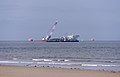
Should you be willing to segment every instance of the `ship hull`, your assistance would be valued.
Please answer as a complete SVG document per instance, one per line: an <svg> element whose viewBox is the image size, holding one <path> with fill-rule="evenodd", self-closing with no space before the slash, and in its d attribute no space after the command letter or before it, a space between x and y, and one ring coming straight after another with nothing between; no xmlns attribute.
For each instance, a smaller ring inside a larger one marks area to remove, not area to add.
<svg viewBox="0 0 120 77"><path fill-rule="evenodd" d="M79 40L68 40L56 39L51 39L46 42L79 42Z"/></svg>
<svg viewBox="0 0 120 77"><path fill-rule="evenodd" d="M79 40L74 40L68 41L56 40L47 40L49 41L43 40L34 40L34 42L79 42Z"/></svg>

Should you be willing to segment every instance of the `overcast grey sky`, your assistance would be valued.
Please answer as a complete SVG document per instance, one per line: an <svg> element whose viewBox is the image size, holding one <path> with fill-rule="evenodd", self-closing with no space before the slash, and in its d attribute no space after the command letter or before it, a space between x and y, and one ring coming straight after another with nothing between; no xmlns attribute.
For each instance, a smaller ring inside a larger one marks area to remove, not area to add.
<svg viewBox="0 0 120 77"><path fill-rule="evenodd" d="M49 30L56 19L59 21L54 33L53 32L53 37L57 37L65 35L66 33L69 34L79 34L80 36L80 38L78 39L88 40L92 38L94 38L97 40L120 40L120 0L0 0L0 40L26 40L30 37L34 38L35 39L39 39L46 35Z"/></svg>

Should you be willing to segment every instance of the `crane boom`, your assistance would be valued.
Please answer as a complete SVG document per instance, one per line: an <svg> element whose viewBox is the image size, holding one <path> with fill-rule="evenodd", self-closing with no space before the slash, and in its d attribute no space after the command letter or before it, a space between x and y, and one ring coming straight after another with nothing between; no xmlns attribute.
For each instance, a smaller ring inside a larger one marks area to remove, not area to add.
<svg viewBox="0 0 120 77"><path fill-rule="evenodd" d="M46 37L45 40L49 40L51 37L53 33L58 22L59 21L55 21L55 22L52 27L49 33Z"/></svg>

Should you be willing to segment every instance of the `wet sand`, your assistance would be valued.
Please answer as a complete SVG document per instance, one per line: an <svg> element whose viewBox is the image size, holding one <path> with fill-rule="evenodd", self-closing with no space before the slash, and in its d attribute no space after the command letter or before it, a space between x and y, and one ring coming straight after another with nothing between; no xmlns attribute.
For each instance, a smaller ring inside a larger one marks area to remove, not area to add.
<svg viewBox="0 0 120 77"><path fill-rule="evenodd" d="M70 69L54 68L38 67L34 67L18 66L0 66L0 77L120 77L120 72L116 72L102 71L88 70L84 70Z"/></svg>

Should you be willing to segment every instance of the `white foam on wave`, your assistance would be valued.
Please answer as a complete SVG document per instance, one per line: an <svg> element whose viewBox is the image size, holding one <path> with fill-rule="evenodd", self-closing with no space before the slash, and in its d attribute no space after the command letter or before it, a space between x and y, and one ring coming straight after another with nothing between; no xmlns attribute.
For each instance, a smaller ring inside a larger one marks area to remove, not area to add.
<svg viewBox="0 0 120 77"><path fill-rule="evenodd" d="M40 61L42 62L33 62L29 61L31 62L23 61L0 61L0 64L42 64L55 65L70 65L77 66L90 67L120 67L120 65L116 65L112 64L114 65L110 64L112 65L108 64L90 64L78 63L64 62L57 62L53 61L50 59L33 59L33 61ZM43 61L41 61L41 60L42 60Z"/></svg>
<svg viewBox="0 0 120 77"><path fill-rule="evenodd" d="M37 62L37 64L43 64L56 65L74 65L81 66L86 67L84 66L89 67L116 67L120 66L120 65L115 65L103 64L89 64L77 63L71 63L61 62L57 62L51 61L53 62Z"/></svg>
<svg viewBox="0 0 120 77"><path fill-rule="evenodd" d="M44 59L44 61L53 61L50 59Z"/></svg>
<svg viewBox="0 0 120 77"><path fill-rule="evenodd" d="M56 59L58 60L50 59L32 59L32 61L36 61L47 62L57 61L60 62L68 62L70 60L66 59Z"/></svg>
<svg viewBox="0 0 120 77"><path fill-rule="evenodd" d="M81 66L99 66L96 64L81 64Z"/></svg>
<svg viewBox="0 0 120 77"><path fill-rule="evenodd" d="M31 64L35 62L29 62L17 61L0 61L0 64Z"/></svg>
<svg viewBox="0 0 120 77"><path fill-rule="evenodd" d="M43 61L43 59L31 59L34 61Z"/></svg>
<svg viewBox="0 0 120 77"><path fill-rule="evenodd" d="M55 62L54 61L50 62L37 62L37 64L43 64L56 65L82 65L79 63L67 63L63 62L65 63L61 62L63 63L59 62Z"/></svg>
<svg viewBox="0 0 120 77"><path fill-rule="evenodd" d="M34 61L40 61L51 62L53 60L49 59L31 59Z"/></svg>
<svg viewBox="0 0 120 77"><path fill-rule="evenodd" d="M14 61L0 61L0 63L18 63L20 62Z"/></svg>
<svg viewBox="0 0 120 77"><path fill-rule="evenodd" d="M101 66L105 67L103 66L107 67L111 67L120 66L120 65L113 65L101 64L81 64L81 66L93 66L94 67Z"/></svg>

